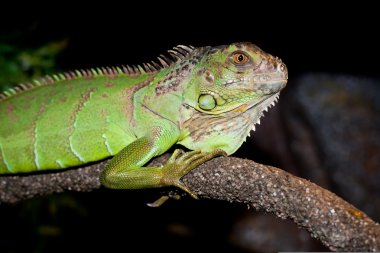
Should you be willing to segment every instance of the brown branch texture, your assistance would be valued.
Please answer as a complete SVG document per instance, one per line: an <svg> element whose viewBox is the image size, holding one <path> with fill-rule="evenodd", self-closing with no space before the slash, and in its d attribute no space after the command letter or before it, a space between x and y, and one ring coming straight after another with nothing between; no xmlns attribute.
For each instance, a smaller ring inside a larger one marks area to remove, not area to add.
<svg viewBox="0 0 380 253"><path fill-rule="evenodd" d="M272 213L283 219L290 219L300 226L308 230L312 236L318 239L332 250L337 251L380 251L380 225L372 220L364 213L331 192L320 187L309 181L292 175L282 170L243 159L226 157L214 159L198 167L185 176L183 180L190 189L196 193L199 197L239 202L259 210ZM100 188L99 175L106 162L102 162L81 168L45 174L35 174L24 176L8 176L0 177L0 203L8 202L12 203L35 196L68 190L77 191L89 191ZM155 159L153 163L162 163L168 156Z"/></svg>

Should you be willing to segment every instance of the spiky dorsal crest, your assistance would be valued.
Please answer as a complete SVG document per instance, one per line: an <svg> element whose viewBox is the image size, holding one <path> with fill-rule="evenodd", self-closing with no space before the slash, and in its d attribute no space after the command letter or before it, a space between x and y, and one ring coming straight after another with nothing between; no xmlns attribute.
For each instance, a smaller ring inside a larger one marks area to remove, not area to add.
<svg viewBox="0 0 380 253"><path fill-rule="evenodd" d="M71 80L82 78L89 78L87 79L98 77L115 77L122 74L130 76L135 76L143 74L153 74L164 68L169 68L181 61L190 57L196 48L192 46L179 45L168 51L169 56L162 54L157 58L159 62L153 61L139 65L124 65L120 67L107 67L76 70L52 75L48 75L32 82L18 84L18 85L0 93L0 101L12 96L42 85L50 85L60 81Z"/></svg>

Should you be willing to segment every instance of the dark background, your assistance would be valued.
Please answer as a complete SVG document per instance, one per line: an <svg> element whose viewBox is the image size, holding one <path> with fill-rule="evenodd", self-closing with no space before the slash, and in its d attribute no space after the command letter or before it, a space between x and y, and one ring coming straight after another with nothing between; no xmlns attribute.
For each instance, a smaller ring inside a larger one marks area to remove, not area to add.
<svg viewBox="0 0 380 253"><path fill-rule="evenodd" d="M115 66L123 64L137 64L155 59L158 55L178 44L198 46L226 44L239 41L251 41L267 52L279 57L287 64L290 80L304 73L314 72L339 73L379 78L379 20L374 7L366 5L342 5L336 10L329 4L313 4L289 6L277 6L274 2L260 7L256 2L244 3L238 1L207 6L203 3L188 2L166 6L152 6L147 2L122 7L115 3L90 4L86 7L79 8L74 4L50 6L45 10L24 8L26 13L15 12L11 17L3 17L0 27L0 40L21 48L38 47L50 41L67 40L67 47L58 55L55 68L60 71L101 66ZM144 203L153 201L160 195L158 191L112 191L104 189L91 193L69 193L40 198L15 205L0 205L0 252L60 252L84 250L88 251L99 250L114 251L120 248L124 251L157 250L177 251L212 250L218 251L225 250L237 252L240 248L233 243L233 230L235 222L248 214L245 206L208 200L195 201L188 199L173 201L158 209L147 208ZM268 159L257 146L252 148L245 146L235 156L246 157L276 166L276 161ZM14 13L13 7L2 11Z"/></svg>
<svg viewBox="0 0 380 253"><path fill-rule="evenodd" d="M379 21L374 6L359 3L334 6L329 4L313 3L292 5L271 3L260 5L255 1L228 6L218 5L213 6L192 2L183 6L171 5L147 4L150 12L141 11L145 3L135 3L131 6L119 7L115 4L91 5L88 9L69 4L52 6L45 10L34 8L30 11L25 7L26 13L21 12L12 17L2 16L1 29L2 39L17 45L30 47L39 46L47 41L69 39L68 46L58 59L58 67L63 70L99 66L138 63L151 60L168 49L178 44L198 46L211 45L220 45L238 41L250 41L258 45L264 50L278 56L287 64L291 77L303 72L320 71L337 72L378 76L379 39L378 34ZM23 32L25 37L14 36Z"/></svg>

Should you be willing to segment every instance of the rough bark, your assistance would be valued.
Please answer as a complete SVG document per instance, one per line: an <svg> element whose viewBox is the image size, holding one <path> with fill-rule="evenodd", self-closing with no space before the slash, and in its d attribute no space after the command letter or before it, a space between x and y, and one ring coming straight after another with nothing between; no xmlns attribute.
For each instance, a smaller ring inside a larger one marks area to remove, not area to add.
<svg viewBox="0 0 380 253"><path fill-rule="evenodd" d="M256 163L252 161L236 158L224 157L214 159L200 166L185 176L183 180L191 190L195 192L199 197L238 202L243 203L258 210L276 214L280 218L293 220L298 225L308 230L312 236L317 238L326 246L335 251L380 251L380 225L372 220L365 214L331 192L322 188L311 182L295 176L277 168ZM99 163L90 165L82 168L53 173L21 176L6 176L0 177L0 203L8 202L12 203L39 195L43 195L66 190L79 191L89 191L100 188L98 177L106 162ZM162 163L168 156L157 158L153 163Z"/></svg>

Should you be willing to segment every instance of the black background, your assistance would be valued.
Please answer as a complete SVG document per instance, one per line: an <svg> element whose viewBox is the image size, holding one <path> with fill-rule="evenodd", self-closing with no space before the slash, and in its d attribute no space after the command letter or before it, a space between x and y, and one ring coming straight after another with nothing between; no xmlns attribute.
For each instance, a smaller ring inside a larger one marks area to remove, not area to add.
<svg viewBox="0 0 380 253"><path fill-rule="evenodd" d="M21 41L15 38L11 43L32 46L38 46L49 40L69 38L69 46L60 57L58 64L63 70L110 65L133 64L151 60L168 49L178 44L198 46L211 45L220 45L238 41L251 41L266 51L281 58L287 64L291 77L303 72L320 71L378 76L377 62L380 55L378 47L380 41L378 37L379 21L375 6L363 3L343 4L304 3L293 5L250 1L209 5L204 3L188 2L181 4L172 4L133 2L123 6L113 3L91 4L79 7L71 3L48 6L46 10L33 7L32 12L25 6L26 13L21 12L9 17L2 16L1 29L3 34L10 34L22 31L29 35Z"/></svg>

